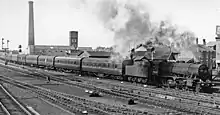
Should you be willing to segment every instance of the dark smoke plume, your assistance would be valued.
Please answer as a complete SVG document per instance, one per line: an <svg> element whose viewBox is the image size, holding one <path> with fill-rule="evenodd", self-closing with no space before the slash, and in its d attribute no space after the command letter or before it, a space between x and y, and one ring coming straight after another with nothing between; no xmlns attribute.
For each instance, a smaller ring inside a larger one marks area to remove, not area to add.
<svg viewBox="0 0 220 115"><path fill-rule="evenodd" d="M185 31L181 32L177 26L166 20L164 20L158 23L151 21L150 17L150 13L148 10L146 4L139 0L97 0L95 6L96 10L95 12L97 17L101 22L105 28L114 33L115 51L120 53L123 56L127 56L129 52L128 52L130 49L135 47L140 44L145 44L149 43L149 40L154 46L161 45L165 45L173 47L177 50L179 51L183 50L187 50L188 47L194 43L195 38L193 33L189 31ZM85 4L89 4L88 0Z"/></svg>

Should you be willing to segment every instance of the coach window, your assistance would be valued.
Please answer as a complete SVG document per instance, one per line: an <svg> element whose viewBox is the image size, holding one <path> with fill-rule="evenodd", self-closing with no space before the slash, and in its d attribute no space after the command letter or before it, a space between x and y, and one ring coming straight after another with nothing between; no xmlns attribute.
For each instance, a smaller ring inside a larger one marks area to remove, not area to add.
<svg viewBox="0 0 220 115"><path fill-rule="evenodd" d="M103 62L102 67L105 67L105 63L104 64Z"/></svg>

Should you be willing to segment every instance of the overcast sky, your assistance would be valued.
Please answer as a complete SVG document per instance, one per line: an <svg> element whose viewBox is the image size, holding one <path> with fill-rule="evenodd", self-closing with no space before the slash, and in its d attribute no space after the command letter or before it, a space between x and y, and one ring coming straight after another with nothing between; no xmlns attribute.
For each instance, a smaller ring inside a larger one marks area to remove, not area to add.
<svg viewBox="0 0 220 115"><path fill-rule="evenodd" d="M107 35L106 32L93 15L81 10L77 10L80 6L79 2L75 0L34 0L34 5L35 33L35 43L39 45L43 44L50 45L68 45L69 40L69 31L74 30L79 31L79 46L90 46L94 47L101 46L109 46L113 44L113 39L111 34ZM172 23L179 25L195 33L199 38L199 42L201 43L204 37L207 41L211 41L215 40L215 33L216 25L220 23L220 10L218 10L220 7L220 0L145 0L149 9L150 14L153 21L159 21L164 19L168 19L172 21ZM27 47L28 40L28 0L0 0L0 38L10 39L10 48L16 49L20 43L23 47Z"/></svg>

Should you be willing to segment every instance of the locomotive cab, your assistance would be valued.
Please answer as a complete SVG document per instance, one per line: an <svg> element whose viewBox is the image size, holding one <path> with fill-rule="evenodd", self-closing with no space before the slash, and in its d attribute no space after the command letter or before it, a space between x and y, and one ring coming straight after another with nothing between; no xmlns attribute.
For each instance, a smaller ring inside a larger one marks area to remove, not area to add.
<svg viewBox="0 0 220 115"><path fill-rule="evenodd" d="M155 78L152 78L152 62L151 62L143 56L139 57L136 57L135 60L125 60L123 61L122 70L122 74L126 80L132 82L136 82L145 84L147 83L154 82Z"/></svg>

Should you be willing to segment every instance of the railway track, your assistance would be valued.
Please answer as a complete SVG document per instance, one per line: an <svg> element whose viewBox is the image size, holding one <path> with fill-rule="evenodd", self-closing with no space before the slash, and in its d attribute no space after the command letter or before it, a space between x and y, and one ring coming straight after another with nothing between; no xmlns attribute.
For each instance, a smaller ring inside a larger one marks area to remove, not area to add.
<svg viewBox="0 0 220 115"><path fill-rule="evenodd" d="M123 90L112 90L100 88L101 87L98 88L92 85L84 84L83 83L71 82L67 79L63 78L59 78L45 73L44 71L43 73L39 71L31 69L25 67L25 69L28 69L29 73L36 76L36 75L44 77L49 76L54 80L67 84L85 88L93 90L98 90L106 94L112 95L123 98L132 98L138 100L140 102L145 104L148 103L159 106L171 108L175 110L181 111L184 112L195 113L202 114L200 113L215 114L220 113L219 109L215 108L212 105L214 104L208 104L214 102L207 99L203 100L202 99L193 97L188 95L178 94L170 93L166 91L158 91L148 88L142 89L140 90L140 87L133 86L133 89L134 90L138 90L145 93L144 95L139 94L129 93ZM156 98L155 99L155 95L150 95L155 93L156 94L171 95L175 97L179 97L176 99L176 101L172 103L173 100L171 100L167 99L163 100ZM189 99L195 101L199 101L199 102L195 104L195 102L183 102L185 101L184 98L187 99ZM117 85L118 87L121 87L121 89L125 89L125 87ZM182 104L177 104L178 102L178 100ZM132 87L126 87L128 89L132 88ZM146 92L152 92L147 94L146 95ZM217 104L220 102L216 101L216 105ZM112 86L116 86L116 85L110 84ZM182 100L177 99L181 97Z"/></svg>
<svg viewBox="0 0 220 115"><path fill-rule="evenodd" d="M218 109L211 107L205 107L200 105L189 103L182 102L178 104L178 102L176 101L164 99L159 99L152 96L144 96L139 94L139 95L119 90L111 90L98 87L96 87L92 85L84 84L76 82L70 82L68 79L60 78L43 73L38 71L32 70L31 71L29 70L30 73L35 73L36 75L44 77L49 76L54 80L61 82L65 84L67 84L72 85L89 89L93 90L97 90L103 93L119 97L124 98L126 99L131 98L138 100L141 103L146 104L146 103L155 105L168 108L171 108L178 111L185 112L201 114L203 113L212 114L220 113L220 112Z"/></svg>
<svg viewBox="0 0 220 115"><path fill-rule="evenodd" d="M4 89L4 86L0 84L0 104L1 108L0 110L0 114L9 115L33 115L33 113L32 113L24 106L11 95L6 89L5 87Z"/></svg>
<svg viewBox="0 0 220 115"><path fill-rule="evenodd" d="M146 111L142 111L130 109L123 107L114 106L98 102L94 101L87 100L87 99L71 95L63 93L58 92L40 87L31 85L17 80L12 79L6 76L0 76L0 79L5 82L9 83L22 88L30 90L35 93L42 98L54 103L73 113L82 114L83 111L88 111L90 115L114 115L144 115L153 114L155 113L150 113Z"/></svg>
<svg viewBox="0 0 220 115"><path fill-rule="evenodd" d="M145 86L147 87L132 85L126 85L118 83L103 83L100 79L99 81L93 80L87 80L89 84L94 84L94 85L102 87L103 86L108 87L112 88L111 87L115 89L116 86L116 90L118 86L119 87L121 91L122 90L129 92L133 92L137 94L144 95L150 95L159 97L164 98L166 98L172 100L178 100L183 102L185 101L189 103L199 103L205 105L203 106L217 107L215 108L219 107L220 103L220 101L216 99L213 98L216 96L212 95L210 96L205 95L195 94L191 92L187 93L186 92L182 92L170 89L168 91L157 88L152 88Z"/></svg>

